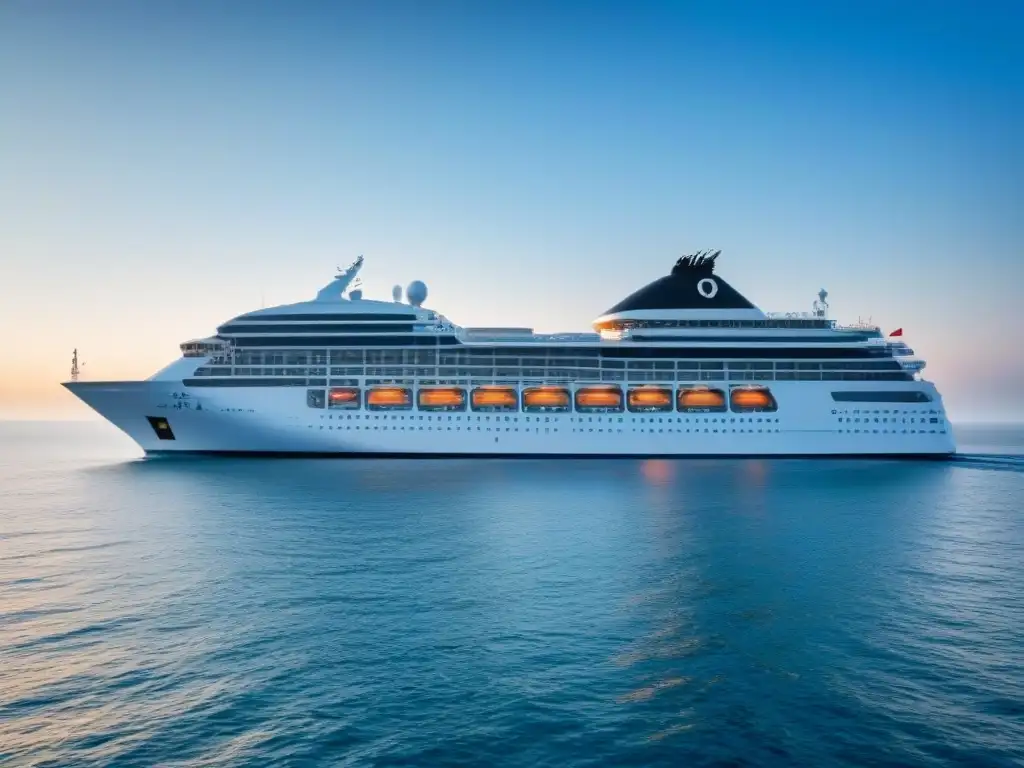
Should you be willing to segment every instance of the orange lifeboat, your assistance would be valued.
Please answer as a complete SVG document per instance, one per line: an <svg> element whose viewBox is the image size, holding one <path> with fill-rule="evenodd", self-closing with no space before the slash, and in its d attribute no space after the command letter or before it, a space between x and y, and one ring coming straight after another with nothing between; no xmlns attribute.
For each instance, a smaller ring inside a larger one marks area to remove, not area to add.
<svg viewBox="0 0 1024 768"><path fill-rule="evenodd" d="M481 386L473 389L471 393L471 402L473 410L488 411L516 411L518 407L518 395L515 387L493 386Z"/></svg>
<svg viewBox="0 0 1024 768"><path fill-rule="evenodd" d="M360 390L356 387L333 387L328 392L328 402L329 408L338 409L357 409L360 405Z"/></svg>
<svg viewBox="0 0 1024 768"><path fill-rule="evenodd" d="M773 395L767 387L736 387L731 390L730 395L732 410L738 412L747 412L756 411L761 412L777 410L777 403Z"/></svg>
<svg viewBox="0 0 1024 768"><path fill-rule="evenodd" d="M373 387L367 393L367 407L373 409L394 409L398 410L411 408L412 402L411 390L403 387L388 387Z"/></svg>
<svg viewBox="0 0 1024 768"><path fill-rule="evenodd" d="M649 386L630 388L628 395L628 402L629 410L639 412L672 411L672 392L669 388Z"/></svg>
<svg viewBox="0 0 1024 768"><path fill-rule="evenodd" d="M464 410L466 402L466 394L464 389L456 387L439 387L435 388L422 388L417 391L418 407L422 410Z"/></svg>
<svg viewBox="0 0 1024 768"><path fill-rule="evenodd" d="M685 388L678 391L677 402L679 411L702 412L721 412L726 410L726 399L725 394L722 390L705 388Z"/></svg>
<svg viewBox="0 0 1024 768"><path fill-rule="evenodd" d="M523 400L524 410L531 411L568 411L571 403L569 390L563 387L549 386L541 386L524 389Z"/></svg>
<svg viewBox="0 0 1024 768"><path fill-rule="evenodd" d="M575 402L576 410L580 412L616 412L622 410L623 401L621 388L614 385L592 386L578 388L575 393Z"/></svg>

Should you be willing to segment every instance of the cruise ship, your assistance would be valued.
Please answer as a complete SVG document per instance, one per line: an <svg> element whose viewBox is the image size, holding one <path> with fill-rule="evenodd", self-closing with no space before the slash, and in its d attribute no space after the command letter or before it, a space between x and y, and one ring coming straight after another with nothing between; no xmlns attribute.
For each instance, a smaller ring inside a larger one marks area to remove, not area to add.
<svg viewBox="0 0 1024 768"><path fill-rule="evenodd" d="M181 357L145 381L81 381L76 370L64 386L134 440L148 455L179 454L396 457L831 456L945 457L955 450L952 430L936 387L920 375L925 364L903 341L868 324L842 326L830 318L826 291L821 290L809 313L766 314L716 273L720 251L683 255L667 274L644 286L597 317L591 333L539 334L528 328L462 328L424 305L428 290L420 280L394 289L391 302L364 298L358 284L363 257L341 271L312 300L253 311L225 322L213 336L182 343Z"/></svg>

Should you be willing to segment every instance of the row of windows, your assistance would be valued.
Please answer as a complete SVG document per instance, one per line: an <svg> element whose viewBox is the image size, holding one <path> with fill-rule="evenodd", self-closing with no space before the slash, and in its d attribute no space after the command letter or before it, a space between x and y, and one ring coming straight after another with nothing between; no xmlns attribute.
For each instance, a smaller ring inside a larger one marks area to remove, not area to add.
<svg viewBox="0 0 1024 768"><path fill-rule="evenodd" d="M416 431L455 431L520 432L520 417L504 415L484 416L436 415L358 414L339 414L319 415L323 423L318 429L388 430L388 426L371 425L367 422L391 421L390 429ZM745 417L718 418L714 417L694 418L652 416L648 418L631 419L630 433L700 433L703 422L703 433L777 433L781 431L779 418ZM568 422L579 424L566 431L564 423L551 416L523 416L522 432L540 432L540 424L562 423L563 432L592 434L597 433L622 434L625 426L623 416L603 416L569 417ZM836 429L837 433L910 434L946 434L942 418L903 418L900 429L895 418L874 419L875 424L883 424L882 428L871 428L870 419L863 419L864 427ZM363 424L332 424L336 417L339 422L363 421ZM559 432L558 426L544 426L544 431ZM860 423L861 419L847 419L845 424ZM412 422L408 425L395 426L396 421ZM928 425L938 425L934 428L927 429ZM677 427L685 423L687 428ZM644 426L635 427L637 422ZM463 419L467 425L462 426Z"/></svg>
<svg viewBox="0 0 1024 768"><path fill-rule="evenodd" d="M453 335L429 334L422 334L383 336L379 335L355 336L277 336L236 338L236 343L250 347L272 347L289 348L309 346L322 347L354 346L429 347L461 344Z"/></svg>
<svg viewBox="0 0 1024 768"><path fill-rule="evenodd" d="M416 367L299 367L248 367L208 366L196 371L195 377L296 377L311 376L378 377L392 379L465 379L495 381L503 380L549 382L582 382L593 381L616 382L719 381L913 381L913 373L906 371L871 372L867 371L774 371L770 369L710 370L684 369L679 371L641 370L605 370L545 368L532 369Z"/></svg>
<svg viewBox="0 0 1024 768"><path fill-rule="evenodd" d="M638 328L692 328L696 327L709 328L821 328L826 329L835 327L835 321L822 318L775 318L762 320L651 320L629 319L607 321L594 326L599 330L624 330Z"/></svg>
<svg viewBox="0 0 1024 768"><path fill-rule="evenodd" d="M348 424L328 425L320 424L319 430L389 431L425 431L464 432L468 435L477 432L550 434L559 432L559 427L509 427L491 426L431 425L370 425ZM755 433L755 428L717 428L713 427L675 428L632 427L627 430L621 427L616 428L609 427L561 429L563 434L621 434L625 432L647 434L717 433ZM779 427L758 427L756 433L775 434L781 431ZM310 423L306 428L313 429L314 425Z"/></svg>
<svg viewBox="0 0 1024 768"><path fill-rule="evenodd" d="M326 386L327 382L325 378L317 379L305 377L269 377L249 378L237 377L223 378L201 377L183 379L183 384L187 387L277 387L300 386Z"/></svg>
<svg viewBox="0 0 1024 768"><path fill-rule="evenodd" d="M779 405L767 387L732 387L728 393L721 389L702 387L683 387L675 391L670 387L635 387L624 392L619 386L601 386L582 387L572 391L567 387L543 386L519 388L508 386L479 386L468 391L461 387L420 387L414 391L411 387L380 385L362 389L354 386L308 389L307 405L313 408L384 410L410 410L415 406L420 411L465 411L470 406L474 412L544 412L551 413L575 411L581 413L664 412L714 413L730 411L739 413L776 411Z"/></svg>
<svg viewBox="0 0 1024 768"><path fill-rule="evenodd" d="M646 341L650 342L695 343L725 342L744 343L776 343L780 342L793 343L834 344L838 340L834 337L828 336L790 336L782 337L767 335L752 336L746 335L739 336L675 335L657 335L637 333L631 336L632 340L636 342ZM840 341L845 343L866 341L875 335L864 333L850 333L843 336Z"/></svg>
<svg viewBox="0 0 1024 768"><path fill-rule="evenodd" d="M874 417L873 422L876 423L900 423L905 424L909 423L914 424L918 422L922 424L928 423L937 424L942 420L938 417L933 416L931 417L902 417L900 420L895 417ZM838 423L869 423L873 420L869 417L840 417Z"/></svg>
<svg viewBox="0 0 1024 768"><path fill-rule="evenodd" d="M628 430L632 433L662 434L666 433L688 434L692 433L699 434L738 433L755 434L755 428L702 428L679 428L674 430L670 428L638 428L634 427ZM901 434L905 435L946 434L946 429L861 429L840 429L836 431L841 434L889 434L894 435ZM412 426L393 426L389 427L393 431L430 431L461 432L464 428L460 426ZM351 425L339 426L326 425L326 430L373 430L388 431L388 426ZM622 428L572 429L571 433L585 433L589 435L595 433L622 434L626 431ZM777 434L782 431L777 428L756 428L756 434ZM523 427L521 432L541 434L541 427ZM559 433L558 428L543 427L543 434ZM521 431L518 427L505 427L503 432L508 433L512 432L517 433ZM492 428L476 426L475 431L479 432L483 431L492 432ZM468 425L465 429L467 435L473 434L474 428ZM493 432L502 432L502 428L495 426ZM319 425L319 430L325 430L325 425ZM307 429L313 429L315 425L309 424Z"/></svg>
<svg viewBox="0 0 1024 768"><path fill-rule="evenodd" d="M722 373L726 368L731 372L752 372L769 377L775 372L820 373L824 369L826 373L887 371L898 372L905 370L897 363L880 365L872 362L850 364L836 363L780 363L773 367L771 363L711 363L700 365L682 362L677 366L670 362L632 362L627 366L620 361L610 361L618 365L592 366L543 366L490 364L453 367L418 366L394 364L370 363L371 367L386 367L390 369L411 371L410 375L428 374L435 370L446 371L440 375L489 376L496 370L503 376L534 375L538 376L595 375L597 371L664 372L671 378L674 371L686 376L696 376L700 373ZM286 361L266 362L266 366L294 368L316 375L322 375L324 363L320 361L309 368L305 362ZM196 375L232 375L232 367L229 361L211 363L196 370ZM261 363L241 362L235 360L235 374L250 367L263 367ZM363 370L363 365L345 366L354 370Z"/></svg>
<svg viewBox="0 0 1024 768"><path fill-rule="evenodd" d="M527 415L489 414L481 415L439 414L372 413L364 414L357 412L340 413L329 412L318 416L322 420L342 420L431 422L491 424L524 424L564 424L565 419L556 415ZM780 418L768 416L722 417L699 415L693 417L665 416L661 414L630 418L628 422L623 416L615 413L568 417L568 422L582 425L638 423L643 425L666 424L737 424L780 424Z"/></svg>
<svg viewBox="0 0 1024 768"><path fill-rule="evenodd" d="M290 323L286 324L248 323L230 323L217 329L218 334L250 334L257 333L280 334L284 333L301 334L318 334L322 333L337 334L398 333L413 333L414 327L413 323L327 323L305 324Z"/></svg>
<svg viewBox="0 0 1024 768"><path fill-rule="evenodd" d="M280 314L276 313L237 317L229 322L240 322L251 323L273 321L305 321L309 322L320 321L416 321L416 314L400 313L336 313L294 314Z"/></svg>
<svg viewBox="0 0 1024 768"><path fill-rule="evenodd" d="M223 351L224 343L220 341L211 342L203 341L181 343L180 348L184 357L205 357L218 355Z"/></svg>
<svg viewBox="0 0 1024 768"><path fill-rule="evenodd" d="M555 367L651 369L664 370L683 369L722 370L727 364L732 369L774 368L781 370L821 370L822 366L837 370L900 370L899 362L891 358L849 360L730 360L682 359L676 354L673 359L626 360L595 357L570 357L563 355L546 356L542 354L515 356L502 351L450 350L439 351L423 349L386 350L332 350L257 351L238 349L231 357L223 356L219 361L227 362L232 359L235 365L405 365L488 366L534 368Z"/></svg>
<svg viewBox="0 0 1024 768"><path fill-rule="evenodd" d="M915 390L911 391L902 390L900 391L846 391L832 392L832 399L837 402L865 402L888 403L912 403L931 402L932 398L928 392Z"/></svg>
<svg viewBox="0 0 1024 768"><path fill-rule="evenodd" d="M918 408L908 409L889 408L881 409L877 408L873 410L869 409L838 410L831 411L833 415L839 414L846 415L852 414L857 415L863 414L865 416L883 414L891 414L932 415L941 416L945 414L942 410ZM929 401L931 400L929 395Z"/></svg>
<svg viewBox="0 0 1024 768"><path fill-rule="evenodd" d="M678 370L671 366L637 364L628 367L578 368L573 367L485 366L446 367L424 366L332 366L331 372L343 370L348 373L338 375L363 375L361 371L367 371L366 375L395 375L424 376L429 375L487 377L497 376L506 377L596 377L599 371L630 375L643 372L664 374L664 378L700 378L701 374L715 374L716 378L726 378L723 365L692 367L679 366ZM203 366L196 371L196 376L264 375L282 375L274 371L287 370L286 375L325 375L326 367L289 363L268 363L269 368L236 363L235 368L226 363ZM820 374L850 374L873 373L878 369L856 368L838 369L829 363L822 366L816 364L797 370L780 366L776 369L769 365L764 367L740 363L727 366L730 374L752 373L759 377L772 378L775 374L784 379L786 374L811 374L808 380L818 379ZM906 371L897 364L893 369L882 369L890 373L901 373ZM375 373L379 370L387 370L385 374Z"/></svg>
<svg viewBox="0 0 1024 768"><path fill-rule="evenodd" d="M235 356L246 352L268 354L288 354L302 352L302 347L313 348L316 354L329 354L331 358L360 359L362 354L387 353L404 356L408 352L427 352L451 356L452 364L468 363L470 358L545 359L577 358L590 360L669 359L689 358L699 360L743 359L784 360L840 360L892 359L887 347L783 347L767 349L762 347L660 347L627 343L604 345L554 347L540 344L532 346L465 345L448 336L423 335L410 338L416 343L397 337L364 337L358 348L341 337L314 339L235 339ZM261 348L273 346L290 348L278 350L265 350ZM349 349L327 349L344 345ZM408 349L394 349L394 347L412 347ZM378 345L374 339L383 339Z"/></svg>

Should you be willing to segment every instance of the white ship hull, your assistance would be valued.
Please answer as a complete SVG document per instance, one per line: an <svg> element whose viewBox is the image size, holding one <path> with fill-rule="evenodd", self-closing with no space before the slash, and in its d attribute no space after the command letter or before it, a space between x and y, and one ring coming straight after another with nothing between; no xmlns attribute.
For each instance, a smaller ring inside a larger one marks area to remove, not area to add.
<svg viewBox="0 0 1024 768"><path fill-rule="evenodd" d="M931 403L836 403L832 398L833 382L768 382L779 405L775 413L505 413L338 410L307 407L304 387L186 387L178 380L151 380L135 382L70 382L64 386L133 439L148 454L336 455L341 456L542 456L605 457L628 456L852 456L945 457L955 452L953 433L934 385L921 381L885 385L885 390L902 389L927 392ZM174 439L160 438L151 418L166 420ZM842 390L877 388L869 383L842 382Z"/></svg>

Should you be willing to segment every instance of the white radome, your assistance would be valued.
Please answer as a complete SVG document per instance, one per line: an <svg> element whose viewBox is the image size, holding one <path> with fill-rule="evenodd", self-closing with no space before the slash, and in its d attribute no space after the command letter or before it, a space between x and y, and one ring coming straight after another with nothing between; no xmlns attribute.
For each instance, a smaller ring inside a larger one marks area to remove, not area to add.
<svg viewBox="0 0 1024 768"><path fill-rule="evenodd" d="M418 279L410 283L406 289L406 295L410 304L414 306L422 306L426 299L428 293L426 284Z"/></svg>

